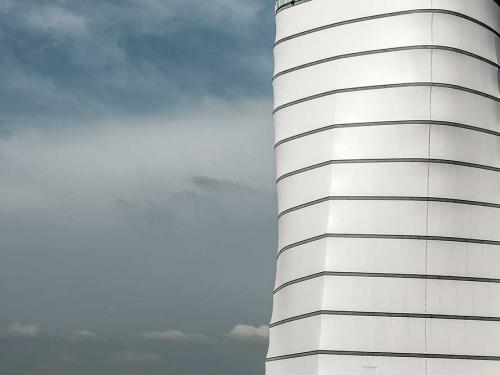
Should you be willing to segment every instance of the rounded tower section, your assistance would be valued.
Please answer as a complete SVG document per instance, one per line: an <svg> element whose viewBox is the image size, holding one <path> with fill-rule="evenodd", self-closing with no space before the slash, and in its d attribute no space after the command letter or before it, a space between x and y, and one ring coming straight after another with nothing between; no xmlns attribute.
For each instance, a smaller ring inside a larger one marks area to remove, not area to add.
<svg viewBox="0 0 500 375"><path fill-rule="evenodd" d="M266 375L498 375L500 371L500 97L499 90L500 28L500 7L494 0L302 0L277 2L275 57L275 70L273 80L277 173L279 238L276 281Z"/></svg>

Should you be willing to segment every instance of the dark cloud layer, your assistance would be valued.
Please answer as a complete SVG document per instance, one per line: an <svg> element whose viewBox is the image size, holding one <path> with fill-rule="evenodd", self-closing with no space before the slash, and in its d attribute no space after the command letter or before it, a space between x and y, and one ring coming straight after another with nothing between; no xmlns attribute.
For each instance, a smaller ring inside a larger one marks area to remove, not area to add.
<svg viewBox="0 0 500 375"><path fill-rule="evenodd" d="M48 121L60 117L91 117L124 113L151 113L181 106L192 108L201 97L215 96L230 100L237 100L249 95L260 95L269 90L271 65L269 55L272 43L272 2L264 0L241 2L222 0L207 2L192 0L171 0L73 1L69 0L36 2L2 0L0 7L0 68L2 72L0 90L0 111L3 121L14 121L35 115Z"/></svg>
<svg viewBox="0 0 500 375"><path fill-rule="evenodd" d="M245 342L223 339L210 343L181 343L147 342L136 340L104 341L90 342L86 341L74 342L59 338L43 337L31 341L21 340L0 340L0 372L5 374L28 375L86 375L90 374L101 375L113 374L126 375L153 375L176 374L196 375L201 374L227 374L258 375L264 373L264 364L262 359L265 354L265 346L260 343Z"/></svg>

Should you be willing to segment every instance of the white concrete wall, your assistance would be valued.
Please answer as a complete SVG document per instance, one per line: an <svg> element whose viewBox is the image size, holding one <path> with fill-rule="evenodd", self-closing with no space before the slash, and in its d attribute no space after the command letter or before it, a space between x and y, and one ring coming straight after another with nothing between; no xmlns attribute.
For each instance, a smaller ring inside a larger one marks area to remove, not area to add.
<svg viewBox="0 0 500 375"><path fill-rule="evenodd" d="M500 36L500 6L492 0L305 0L277 10L274 87L279 229L276 283L266 375L500 375L500 97L499 86Z"/></svg>

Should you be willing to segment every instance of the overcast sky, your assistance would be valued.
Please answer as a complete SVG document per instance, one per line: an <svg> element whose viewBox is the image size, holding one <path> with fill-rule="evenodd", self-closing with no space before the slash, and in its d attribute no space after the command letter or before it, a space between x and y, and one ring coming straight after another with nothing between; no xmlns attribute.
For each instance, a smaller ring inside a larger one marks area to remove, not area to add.
<svg viewBox="0 0 500 375"><path fill-rule="evenodd" d="M271 82L274 4L272 0L0 0L0 375L149 375L158 374L263 375L268 323L270 318L276 238Z"/></svg>

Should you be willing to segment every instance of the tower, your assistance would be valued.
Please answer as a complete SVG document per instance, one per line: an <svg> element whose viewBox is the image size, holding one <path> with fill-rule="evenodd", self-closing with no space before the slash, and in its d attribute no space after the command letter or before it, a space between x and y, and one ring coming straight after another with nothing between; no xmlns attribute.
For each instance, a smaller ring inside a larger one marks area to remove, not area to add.
<svg viewBox="0 0 500 375"><path fill-rule="evenodd" d="M499 92L500 26L500 5L493 0L281 0L277 1L274 87L279 237L276 280L266 375L500 375L500 98Z"/></svg>

